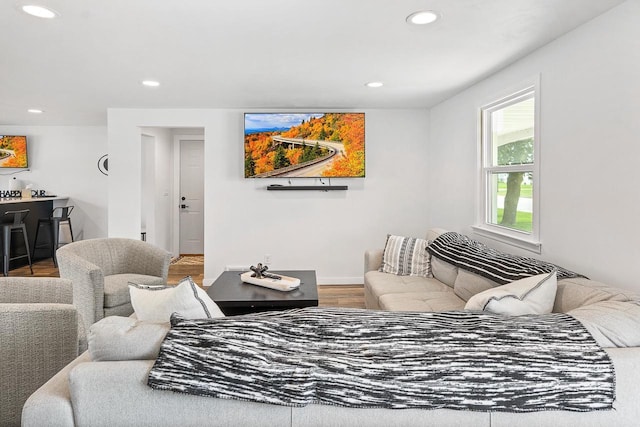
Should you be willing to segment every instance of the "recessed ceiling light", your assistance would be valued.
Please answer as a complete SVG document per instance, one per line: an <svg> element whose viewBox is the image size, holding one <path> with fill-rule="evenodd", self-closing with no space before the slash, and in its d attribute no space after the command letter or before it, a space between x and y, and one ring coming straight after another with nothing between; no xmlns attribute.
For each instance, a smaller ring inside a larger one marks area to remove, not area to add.
<svg viewBox="0 0 640 427"><path fill-rule="evenodd" d="M23 12L35 17L51 19L56 17L60 15L55 11L51 9L42 6L36 5L23 5L22 8Z"/></svg>
<svg viewBox="0 0 640 427"><path fill-rule="evenodd" d="M38 114L42 114L44 111L40 109L29 109L27 110L29 113Z"/></svg>
<svg viewBox="0 0 640 427"><path fill-rule="evenodd" d="M151 87L157 87L161 84L157 81L151 80L145 80L141 82L144 86Z"/></svg>
<svg viewBox="0 0 640 427"><path fill-rule="evenodd" d="M410 24L419 25L423 25L435 22L439 17L438 13L431 11L419 11L411 14L406 18L406 22Z"/></svg>
<svg viewBox="0 0 640 427"><path fill-rule="evenodd" d="M365 86L372 88L378 88L383 86L383 83L378 81L373 81L365 84Z"/></svg>

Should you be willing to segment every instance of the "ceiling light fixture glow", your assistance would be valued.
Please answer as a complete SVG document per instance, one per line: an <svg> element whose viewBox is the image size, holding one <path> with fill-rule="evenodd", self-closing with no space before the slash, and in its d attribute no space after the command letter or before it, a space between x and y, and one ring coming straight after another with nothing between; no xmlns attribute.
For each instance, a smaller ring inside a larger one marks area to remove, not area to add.
<svg viewBox="0 0 640 427"><path fill-rule="evenodd" d="M28 109L27 112L34 114L42 114L44 111L40 109L35 109L31 108L33 109Z"/></svg>
<svg viewBox="0 0 640 427"><path fill-rule="evenodd" d="M369 87L370 88L378 88L383 86L383 83L378 81L373 81L365 84L365 86Z"/></svg>
<svg viewBox="0 0 640 427"><path fill-rule="evenodd" d="M51 19L60 15L57 12L51 9L42 6L36 5L22 5L22 11L32 16L40 18Z"/></svg>
<svg viewBox="0 0 640 427"><path fill-rule="evenodd" d="M161 84L157 81L151 80L145 80L141 82L144 86L151 87L157 87Z"/></svg>
<svg viewBox="0 0 640 427"><path fill-rule="evenodd" d="M422 25L429 24L435 22L439 18L439 14L433 11L419 11L411 14L406 18L406 22L410 24L417 25Z"/></svg>

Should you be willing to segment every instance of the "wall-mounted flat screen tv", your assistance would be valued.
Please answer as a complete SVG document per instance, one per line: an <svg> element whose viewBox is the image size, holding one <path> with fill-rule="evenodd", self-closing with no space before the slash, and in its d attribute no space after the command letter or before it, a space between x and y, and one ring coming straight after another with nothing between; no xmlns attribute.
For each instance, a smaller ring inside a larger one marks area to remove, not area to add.
<svg viewBox="0 0 640 427"><path fill-rule="evenodd" d="M315 178L360 178L365 176L365 113L244 113L244 173L246 178L300 177Z"/></svg>
<svg viewBox="0 0 640 427"><path fill-rule="evenodd" d="M0 135L0 168L24 168L28 167L27 148L27 140L26 136L7 136Z"/></svg>

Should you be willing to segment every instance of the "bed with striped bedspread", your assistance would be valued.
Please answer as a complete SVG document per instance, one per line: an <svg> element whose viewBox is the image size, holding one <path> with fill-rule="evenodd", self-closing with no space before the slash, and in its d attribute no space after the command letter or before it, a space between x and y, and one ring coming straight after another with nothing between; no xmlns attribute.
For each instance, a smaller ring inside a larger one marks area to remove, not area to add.
<svg viewBox="0 0 640 427"><path fill-rule="evenodd" d="M596 343L580 322L566 314L507 317L478 312L411 313L313 307L290 311L261 313L216 319L186 320L173 315L171 329L161 347L160 354L149 374L148 385L152 388L220 398L247 400L281 405L298 406L314 403L363 408L376 407L399 409L410 408L521 412L548 410L586 411L611 409L615 396L614 368L608 356Z"/></svg>

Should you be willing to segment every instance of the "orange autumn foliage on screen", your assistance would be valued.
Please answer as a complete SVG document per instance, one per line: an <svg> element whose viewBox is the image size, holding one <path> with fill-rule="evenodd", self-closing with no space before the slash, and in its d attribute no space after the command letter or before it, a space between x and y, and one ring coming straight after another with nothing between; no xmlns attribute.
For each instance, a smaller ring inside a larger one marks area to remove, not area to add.
<svg viewBox="0 0 640 427"><path fill-rule="evenodd" d="M289 160L291 165L294 165L298 164L302 155L302 149L296 148L295 149L291 149L287 150L286 155L286 156Z"/></svg>
<svg viewBox="0 0 640 427"><path fill-rule="evenodd" d="M323 172L323 176L329 177L344 176L348 176L359 177L364 176L365 161L364 148L364 133L365 129L364 114L343 114L342 121L338 126L338 134L345 147L345 155L333 162L332 167L328 170Z"/></svg>
<svg viewBox="0 0 640 427"><path fill-rule="evenodd" d="M326 158L330 152L325 148L318 148L313 141L328 141L343 144L344 148L337 154L329 167L322 171L322 176L331 177L343 176L356 177L363 177L365 165L364 146L364 113L328 113L318 117L312 117L298 125L282 132L271 132L267 131L245 135L245 176L252 176L274 171L275 153L278 146L273 141L272 137L278 135L287 138L301 139L309 142L306 146L297 145L287 148L284 155L289 161L290 166L308 162L309 151L314 152L315 158Z"/></svg>
<svg viewBox="0 0 640 427"><path fill-rule="evenodd" d="M26 137L22 136L2 136L0 139L0 156L1 154L0 163L2 167L19 168L23 168L27 167L27 150Z"/></svg>

